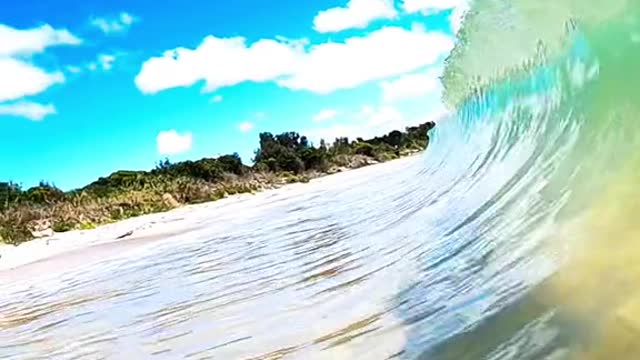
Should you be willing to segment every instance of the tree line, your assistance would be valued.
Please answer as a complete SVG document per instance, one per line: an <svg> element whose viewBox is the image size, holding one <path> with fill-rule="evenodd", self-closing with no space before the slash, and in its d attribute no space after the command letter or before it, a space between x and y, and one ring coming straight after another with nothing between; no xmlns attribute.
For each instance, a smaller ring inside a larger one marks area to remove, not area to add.
<svg viewBox="0 0 640 360"><path fill-rule="evenodd" d="M173 163L167 159L158 162L151 171L118 171L97 180L81 188L64 192L51 183L43 181L36 186L26 189L13 182L0 182L0 241L15 242L17 238L27 239L37 220L51 220L55 231L62 231L85 227L151 212L163 211L175 206L167 203L166 199L171 198L176 203L194 203L213 200L234 193L259 190L266 183L284 180L288 182L303 181L308 173L324 174L337 167L354 168L373 162L381 162L391 160L406 154L423 150L428 146L428 132L436 125L432 121L365 140L360 137L354 140L344 137L337 138L329 145L323 139L316 146L305 136L295 132L285 132L275 135L268 132L259 133L259 145L255 151L252 165L245 164L237 153L193 161L189 160Z"/></svg>

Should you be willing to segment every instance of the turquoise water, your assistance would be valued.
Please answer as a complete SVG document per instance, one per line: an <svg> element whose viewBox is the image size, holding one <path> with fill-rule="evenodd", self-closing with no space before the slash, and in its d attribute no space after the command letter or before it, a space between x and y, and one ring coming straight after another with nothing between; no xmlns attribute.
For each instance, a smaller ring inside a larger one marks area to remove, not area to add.
<svg viewBox="0 0 640 360"><path fill-rule="evenodd" d="M482 213L502 214L497 237L502 241L534 242L547 259L555 258L556 269L550 275L513 301L512 310L502 311L462 337L447 342L455 358L544 358L548 356L581 359L634 359L640 356L640 301L636 294L640 276L640 226L636 220L640 204L640 159L638 155L640 135L640 2L623 0L607 2L583 1L517 1L478 0L472 4L461 33L461 39L447 62L444 78L445 100L458 111L451 124L439 129L439 140L430 156L454 159L454 148L472 152L473 162L458 165L462 178L471 172L478 182L492 183L501 177L509 180L498 186L494 196L479 207ZM539 348L536 352L515 353L507 345L518 333ZM507 327L503 340L480 341L476 337L500 332ZM488 184L470 193L487 193ZM509 158L522 156L508 167ZM442 166L449 167L452 161L443 159ZM468 346L461 351L459 340ZM513 209L525 204L521 212Z"/></svg>
<svg viewBox="0 0 640 360"><path fill-rule="evenodd" d="M631 0L593 1L475 0L461 30L460 39L444 70L445 98L453 114L439 123L425 155L319 179L304 185L209 204L188 216L197 226L181 234L146 242L126 241L64 257L57 258L0 275L0 359L62 358L257 359L640 359L640 195L640 88L640 5Z"/></svg>

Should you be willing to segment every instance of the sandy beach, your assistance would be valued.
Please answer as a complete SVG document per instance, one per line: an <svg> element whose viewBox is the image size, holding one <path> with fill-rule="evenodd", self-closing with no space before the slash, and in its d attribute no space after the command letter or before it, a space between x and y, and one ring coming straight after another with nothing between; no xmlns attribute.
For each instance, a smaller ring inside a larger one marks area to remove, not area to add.
<svg viewBox="0 0 640 360"><path fill-rule="evenodd" d="M201 204L184 206L167 212L144 215L101 226L90 230L79 230L62 233L56 233L52 236L33 240L17 246L0 244L0 277L8 276L13 279L18 269L21 277L56 268L51 263L59 264L61 259L66 265L98 256L106 256L128 245L136 246L151 241L155 241L175 235L182 234L197 230L203 226L206 221L211 219L211 214L223 207L230 213L246 210L245 201L260 201L284 192L303 192L316 184L331 182L339 183L350 178L357 178L361 172L377 171L386 167L392 169L421 155L417 154L392 161L316 178L307 183L292 183L276 189L271 189L253 194L238 194L216 201Z"/></svg>
<svg viewBox="0 0 640 360"><path fill-rule="evenodd" d="M281 192L305 184L290 184L278 189L273 189L254 194L238 194L217 201L194 205L187 205L167 212L144 215L101 226L90 230L79 230L62 233L56 233L52 236L33 240L17 246L0 244L0 274L8 271L26 267L25 265L42 263L55 257L70 255L80 252L90 255L96 251L82 251L91 248L100 249L101 255L106 250L122 243L140 243L165 238L175 234L182 234L199 228L202 220L209 218L210 212L221 207L230 206L251 198L268 196L274 192Z"/></svg>

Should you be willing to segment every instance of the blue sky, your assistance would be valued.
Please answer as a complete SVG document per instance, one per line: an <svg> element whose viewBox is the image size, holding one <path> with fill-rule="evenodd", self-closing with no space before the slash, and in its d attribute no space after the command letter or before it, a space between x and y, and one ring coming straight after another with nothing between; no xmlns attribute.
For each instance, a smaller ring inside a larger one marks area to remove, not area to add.
<svg viewBox="0 0 640 360"><path fill-rule="evenodd" d="M212 1L142 0L130 1L20 0L0 11L0 175L0 181L15 181L28 188L43 179L65 189L77 188L118 169L148 169L165 156L174 161L238 152L249 164L260 132L299 131L317 142L321 137L331 141L335 136L366 137L426 121L443 113L438 78L444 58L452 48L460 16L466 8L464 0L326 0L313 1L257 0Z"/></svg>

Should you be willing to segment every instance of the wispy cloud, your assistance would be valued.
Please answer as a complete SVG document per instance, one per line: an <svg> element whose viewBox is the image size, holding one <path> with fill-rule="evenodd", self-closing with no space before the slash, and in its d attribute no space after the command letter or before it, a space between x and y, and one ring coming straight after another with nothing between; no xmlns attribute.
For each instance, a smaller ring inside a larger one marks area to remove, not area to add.
<svg viewBox="0 0 640 360"><path fill-rule="evenodd" d="M116 56L111 54L100 54L98 57L98 61L103 70L108 70L112 69L113 65L113 64L116 60Z"/></svg>
<svg viewBox="0 0 640 360"><path fill-rule="evenodd" d="M319 12L314 19L314 29L319 32L324 33L337 32L349 29L360 29L364 28L370 23L375 20L382 19L391 19L397 17L397 12L394 7L393 0L350 0L346 6L327 9Z"/></svg>
<svg viewBox="0 0 640 360"><path fill-rule="evenodd" d="M116 16L102 17L97 17L90 20L91 24L95 27L99 29L104 33L108 35L111 34L125 32L136 22L140 20L138 18L126 12L122 12Z"/></svg>
<svg viewBox="0 0 640 360"><path fill-rule="evenodd" d="M192 147L192 134L188 132L181 134L176 131L172 129L167 131L161 131L157 136L156 140L158 153L161 155L174 155L184 153L190 151Z"/></svg>
<svg viewBox="0 0 640 360"><path fill-rule="evenodd" d="M330 120L336 117L338 113L339 112L333 109L323 109L313 116L313 121L317 122L321 122Z"/></svg>
<svg viewBox="0 0 640 360"><path fill-rule="evenodd" d="M364 106L359 110L349 117L353 119L348 122L333 123L332 125L328 126L311 129L305 132L314 143L318 143L322 139L330 142L339 137L347 137L354 140L356 137L369 138L387 133L393 130L402 129L407 123L405 116L396 108L392 106L382 106L378 107L370 106Z"/></svg>
<svg viewBox="0 0 640 360"><path fill-rule="evenodd" d="M394 130L401 130L409 126L413 126L424 123L428 121L434 121L438 122L451 116L442 104L431 108L417 116L415 114L411 115L398 106L386 104L378 106L366 105L354 110L348 112L348 120L328 123L302 132L308 136L310 140L317 144L322 139L329 143L333 142L334 139L340 137L347 137L351 140L355 140L359 137L367 139L386 134Z"/></svg>
<svg viewBox="0 0 640 360"><path fill-rule="evenodd" d="M455 35L459 31L462 21L469 8L469 4L470 0L402 0L401 6L404 11L408 13L415 13L419 12L426 15L439 12L441 11L454 9L449 18L450 25L453 32Z"/></svg>
<svg viewBox="0 0 640 360"><path fill-rule="evenodd" d="M99 54L96 60L91 62L86 65L87 70L92 71L99 70L108 71L112 69L117 58L115 54Z"/></svg>
<svg viewBox="0 0 640 360"><path fill-rule="evenodd" d="M28 55L38 53L42 53L46 48L55 46L66 45L79 45L83 41L65 29L55 29L47 24L34 28L21 30L0 24L0 56L13 56Z"/></svg>
<svg viewBox="0 0 640 360"><path fill-rule="evenodd" d="M388 81L384 81L380 84L381 86L383 97L383 101L387 103L391 103L409 99L423 98L437 90L439 86L439 72L435 70L430 70L417 73L406 74L396 79Z"/></svg>
<svg viewBox="0 0 640 360"><path fill-rule="evenodd" d="M250 131L254 128L254 124L250 122L246 121L239 124L238 128L241 132L245 133Z"/></svg>
<svg viewBox="0 0 640 360"><path fill-rule="evenodd" d="M70 73L77 74L87 71L93 72L94 71L102 71L106 72L112 70L118 61L123 57L128 54L124 52L115 52L113 53L101 53L96 56L95 60L85 63L81 65L71 65L65 67L66 71Z"/></svg>
<svg viewBox="0 0 640 360"><path fill-rule="evenodd" d="M212 97L210 101L213 103L218 103L223 101L223 96L221 95L216 95Z"/></svg>
<svg viewBox="0 0 640 360"><path fill-rule="evenodd" d="M455 8L468 0L401 0L401 5L402 9L408 13L414 13L418 12L427 13L432 13L449 9Z"/></svg>
<svg viewBox="0 0 640 360"><path fill-rule="evenodd" d="M82 72L82 68L78 66L69 65L64 68L69 72L75 74L81 73Z"/></svg>
<svg viewBox="0 0 640 360"><path fill-rule="evenodd" d="M0 104L0 115L17 116L26 118L33 121L39 121L43 119L47 116L56 113L55 107L51 104L45 104L47 105L26 101L20 101L20 102Z"/></svg>

